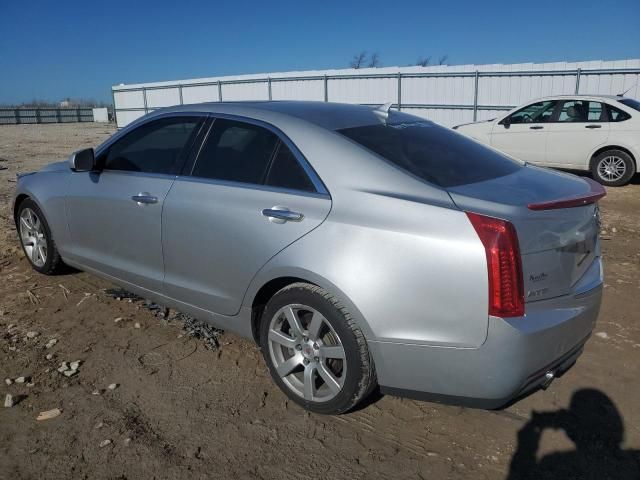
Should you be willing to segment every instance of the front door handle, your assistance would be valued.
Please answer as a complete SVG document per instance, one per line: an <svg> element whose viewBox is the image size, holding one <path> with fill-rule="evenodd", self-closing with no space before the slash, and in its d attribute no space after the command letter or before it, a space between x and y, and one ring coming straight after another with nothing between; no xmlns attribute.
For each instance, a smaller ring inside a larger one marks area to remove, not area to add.
<svg viewBox="0 0 640 480"><path fill-rule="evenodd" d="M601 125L589 125L585 126L585 128L592 129L601 128Z"/></svg>
<svg viewBox="0 0 640 480"><path fill-rule="evenodd" d="M288 221L292 221L297 222L301 221L304 217L303 213L294 212L290 210L286 207L275 206L268 209L262 209L262 215L266 217L271 221L275 223L284 223Z"/></svg>
<svg viewBox="0 0 640 480"><path fill-rule="evenodd" d="M149 204L154 204L158 202L158 198L154 196L147 192L142 192L138 194L131 197L131 199L137 203L138 205Z"/></svg>
<svg viewBox="0 0 640 480"><path fill-rule="evenodd" d="M539 130L545 128L542 126L531 126L530 129L535 130Z"/></svg>

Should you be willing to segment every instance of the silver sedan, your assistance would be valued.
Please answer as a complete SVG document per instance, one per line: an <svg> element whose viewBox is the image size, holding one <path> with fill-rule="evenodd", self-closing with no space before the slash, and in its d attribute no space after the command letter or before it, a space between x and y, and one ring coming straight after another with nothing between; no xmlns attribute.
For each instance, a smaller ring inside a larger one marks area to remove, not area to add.
<svg viewBox="0 0 640 480"><path fill-rule="evenodd" d="M314 102L257 102L189 105L158 110L138 120L96 148L75 152L67 162L52 163L41 171L20 176L15 196L15 221L25 253L37 271L51 275L66 264L104 277L132 292L258 342L275 383L295 402L317 413L342 413L354 407L378 386L385 393L495 409L551 381L575 362L592 330L600 306L602 281L597 202L605 191L591 180L527 165L426 120L388 108Z"/></svg>

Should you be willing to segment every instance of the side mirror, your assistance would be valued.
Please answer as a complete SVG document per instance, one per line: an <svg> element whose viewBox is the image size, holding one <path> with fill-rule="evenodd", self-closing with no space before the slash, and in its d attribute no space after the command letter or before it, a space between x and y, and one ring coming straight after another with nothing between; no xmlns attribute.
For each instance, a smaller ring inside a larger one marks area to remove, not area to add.
<svg viewBox="0 0 640 480"><path fill-rule="evenodd" d="M511 124L510 117L506 117L500 122L504 127L505 129L509 129Z"/></svg>
<svg viewBox="0 0 640 480"><path fill-rule="evenodd" d="M78 172L85 172L95 170L96 165L95 160L94 152L93 148L88 148L86 149L80 150L70 155L69 160L69 165L72 170Z"/></svg>

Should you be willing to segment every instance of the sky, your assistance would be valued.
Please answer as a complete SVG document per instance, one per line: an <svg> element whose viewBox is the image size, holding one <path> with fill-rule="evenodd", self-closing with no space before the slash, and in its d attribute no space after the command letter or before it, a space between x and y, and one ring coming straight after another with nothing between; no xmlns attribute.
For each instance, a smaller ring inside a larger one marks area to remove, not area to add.
<svg viewBox="0 0 640 480"><path fill-rule="evenodd" d="M111 101L111 86L120 83L134 83L251 73L337 68L347 68L352 57L360 51L378 52L382 66L410 65L421 57L448 55L448 64L472 64L631 59L640 57L640 0L580 1L567 0L505 1L334 1L204 1L68 0L20 1L0 0L0 104L25 102L37 99L56 101L69 97Z"/></svg>

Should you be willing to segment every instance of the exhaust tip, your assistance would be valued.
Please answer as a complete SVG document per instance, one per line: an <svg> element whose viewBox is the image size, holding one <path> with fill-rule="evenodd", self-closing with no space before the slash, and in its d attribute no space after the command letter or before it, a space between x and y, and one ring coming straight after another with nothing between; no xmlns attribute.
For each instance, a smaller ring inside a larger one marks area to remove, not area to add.
<svg viewBox="0 0 640 480"><path fill-rule="evenodd" d="M550 370L544 375L544 379L541 385L542 388L545 389L549 387L549 386L555 378L555 372Z"/></svg>

